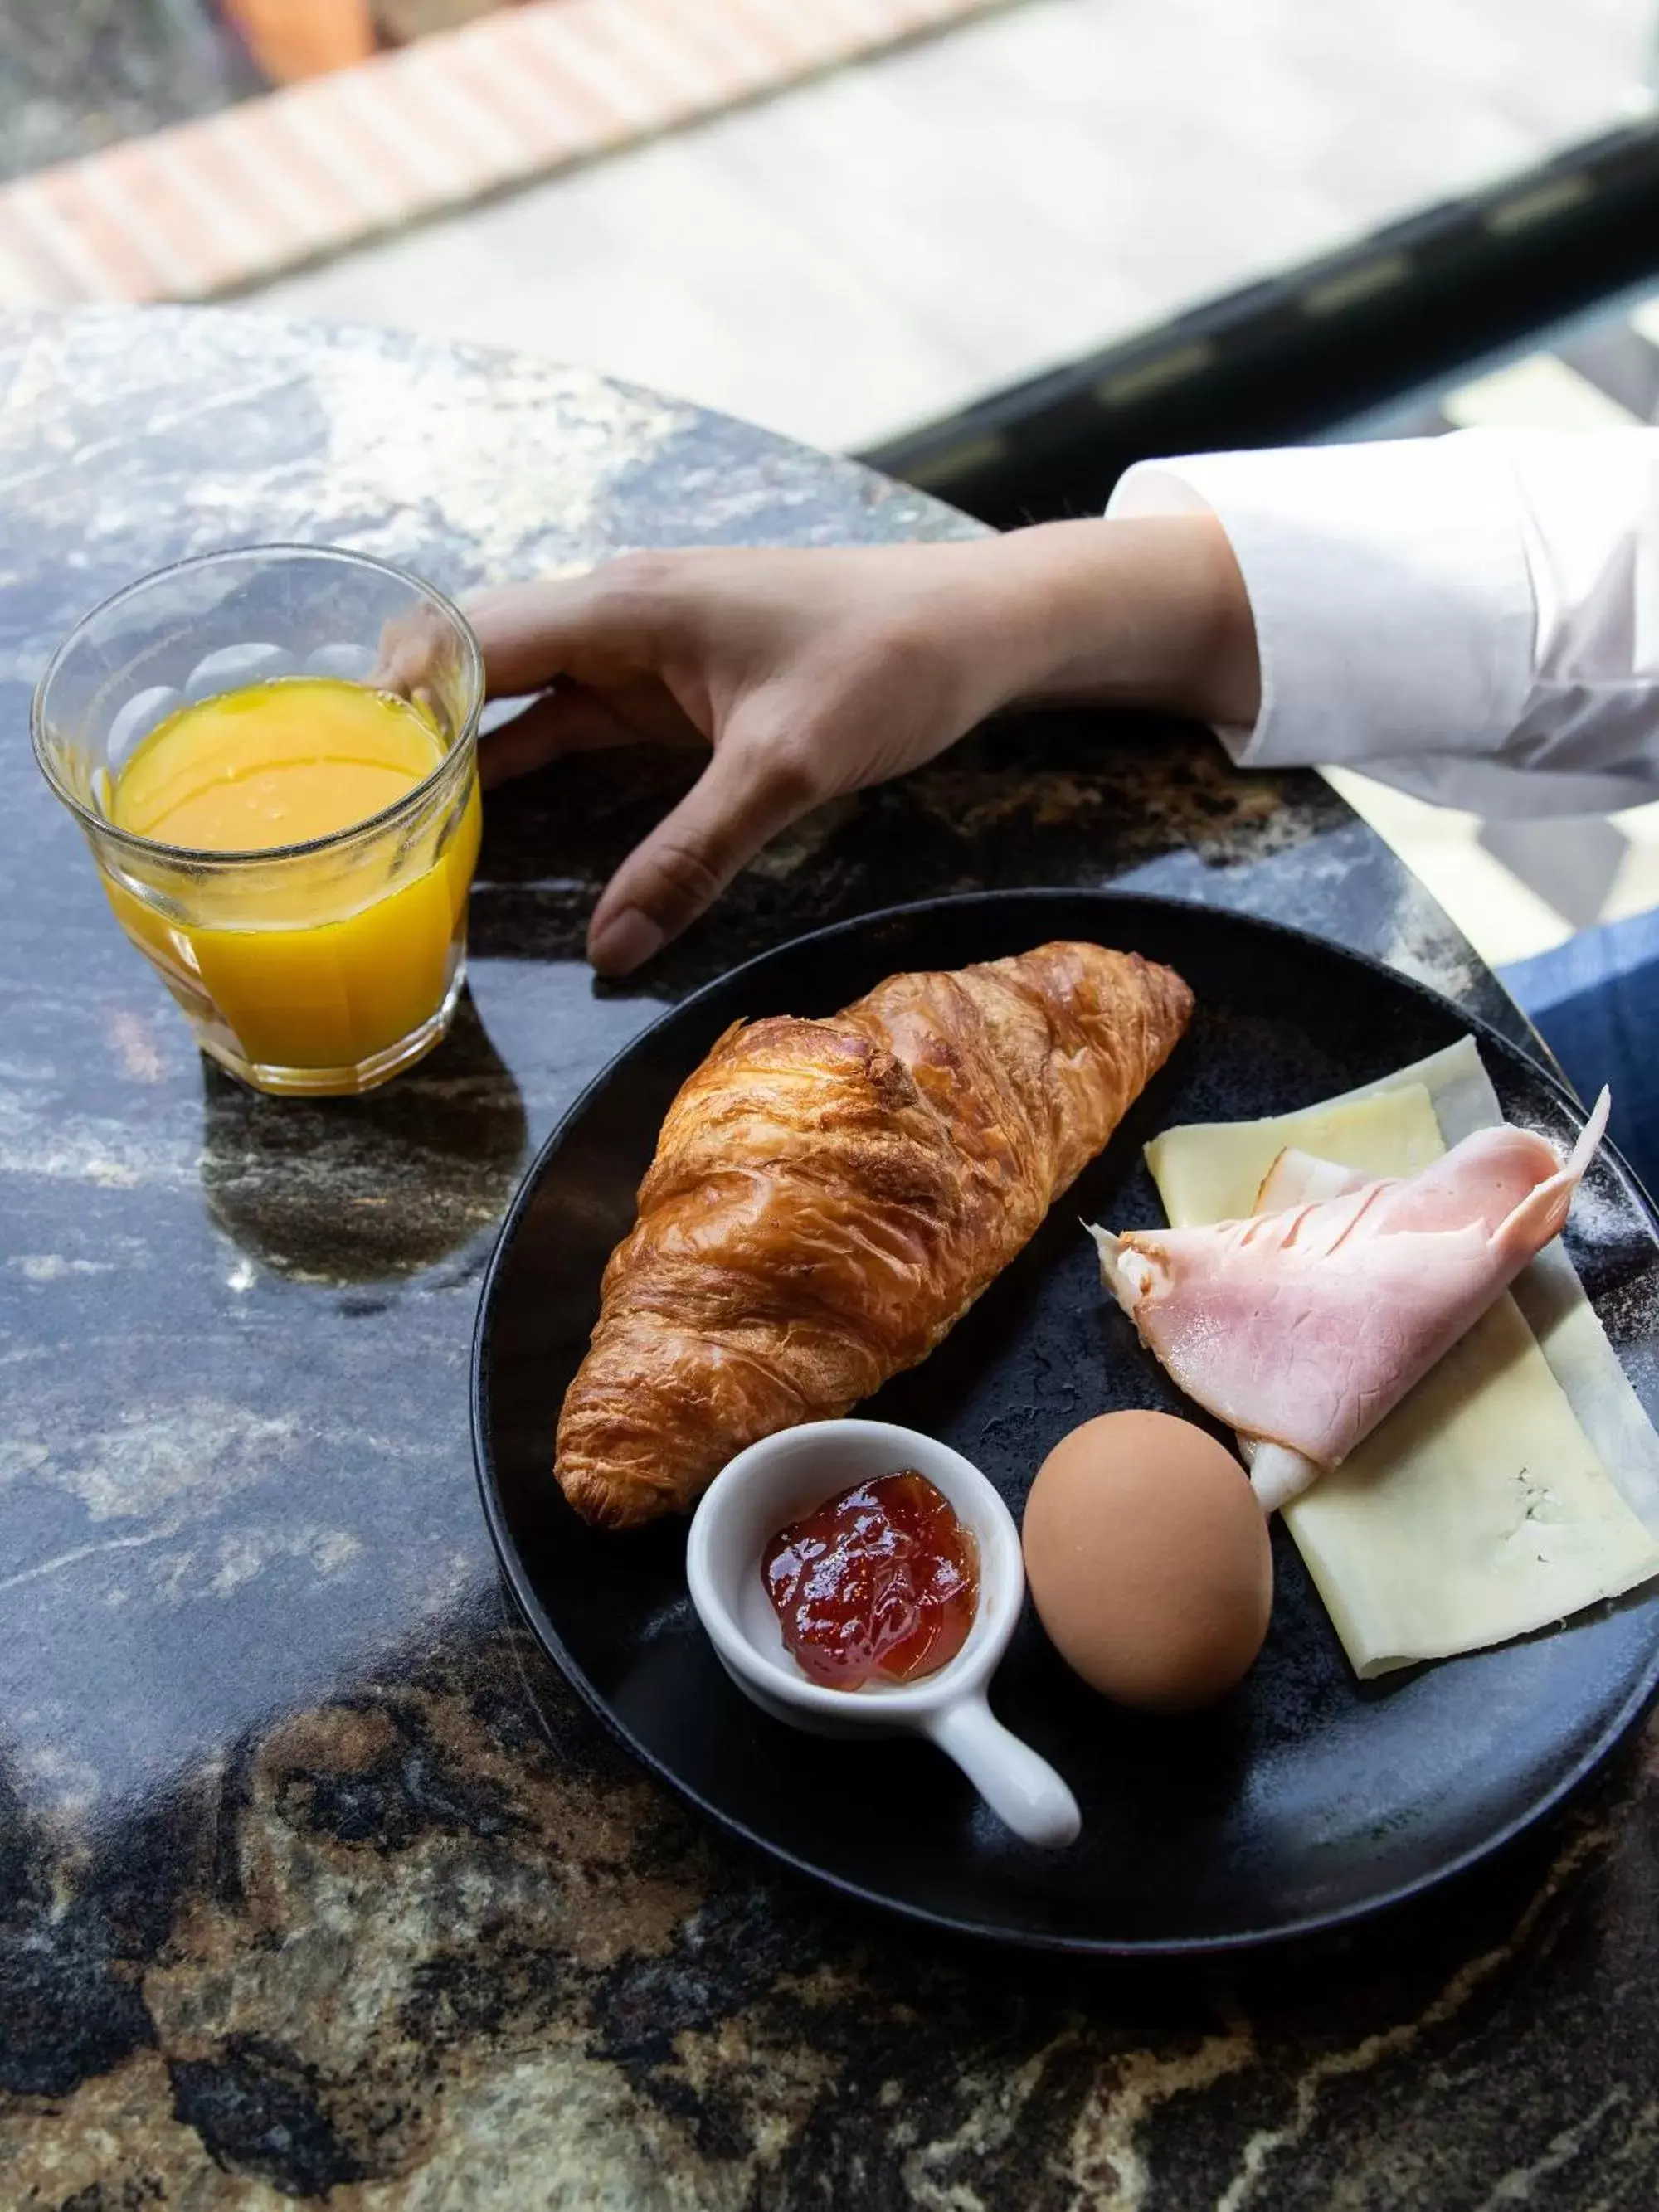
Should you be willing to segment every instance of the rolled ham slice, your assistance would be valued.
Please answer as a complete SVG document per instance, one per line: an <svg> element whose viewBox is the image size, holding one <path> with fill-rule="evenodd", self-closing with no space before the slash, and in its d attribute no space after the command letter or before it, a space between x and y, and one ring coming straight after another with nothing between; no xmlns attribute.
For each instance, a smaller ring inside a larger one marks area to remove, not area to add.
<svg viewBox="0 0 1659 2212"><path fill-rule="evenodd" d="M1094 1229L1104 1281L1180 1389L1239 1434L1260 1502L1270 1511L1343 1460L1471 1327L1565 1224L1575 1190L1604 1135L1610 1101L1605 1090L1565 1165L1544 1138L1509 1125L1475 1133L1415 1177L1376 1181L1291 1150L1279 1155L1257 1200L1267 1209L1243 1220L1118 1236Z"/></svg>

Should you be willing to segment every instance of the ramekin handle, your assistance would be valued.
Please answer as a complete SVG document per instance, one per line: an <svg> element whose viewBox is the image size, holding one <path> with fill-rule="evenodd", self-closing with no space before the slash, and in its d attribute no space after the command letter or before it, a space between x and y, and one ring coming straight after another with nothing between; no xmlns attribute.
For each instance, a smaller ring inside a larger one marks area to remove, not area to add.
<svg viewBox="0 0 1659 2212"><path fill-rule="evenodd" d="M925 1734L959 1766L993 1811L1022 1839L1042 1848L1061 1848L1073 1842L1081 1830L1080 1812L1070 1788L1048 1764L995 1718L982 1695L952 1703L921 1723Z"/></svg>

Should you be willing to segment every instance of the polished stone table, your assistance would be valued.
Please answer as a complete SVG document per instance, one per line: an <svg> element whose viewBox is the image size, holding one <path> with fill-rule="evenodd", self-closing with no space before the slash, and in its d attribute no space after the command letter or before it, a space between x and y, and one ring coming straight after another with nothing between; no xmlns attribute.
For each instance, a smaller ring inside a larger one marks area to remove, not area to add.
<svg viewBox="0 0 1659 2212"><path fill-rule="evenodd" d="M57 636L106 591L168 558L255 538L340 541L410 564L453 592L679 541L827 543L962 535L973 526L912 493L729 421L537 361L211 314L160 311L14 325L0 334L0 859L9 899L0 991L0 2204L103 2212L130 2207L683 2208L1173 2212L1653 2205L1659 2158L1652 1748L1625 1753L1566 1819L1439 1903L1337 1946L1216 1976L1085 1973L939 1945L797 1887L700 1825L611 1747L507 1613L474 1491L465 1393L475 1296L498 1218L531 1152L594 1070L674 995L800 927L909 896L989 884L1121 882L1276 916L1379 954L1525 1036L1495 983L1413 880L1314 777L1238 777L1202 735L1162 724L1055 717L986 732L927 773L823 813L768 853L710 921L633 988L597 988L578 956L594 888L685 775L643 756L572 763L493 800L472 910L471 991L455 1036L416 1073L366 1101L320 1106L257 1100L197 1059L161 988L117 935L75 830L38 781L27 746L27 690Z"/></svg>

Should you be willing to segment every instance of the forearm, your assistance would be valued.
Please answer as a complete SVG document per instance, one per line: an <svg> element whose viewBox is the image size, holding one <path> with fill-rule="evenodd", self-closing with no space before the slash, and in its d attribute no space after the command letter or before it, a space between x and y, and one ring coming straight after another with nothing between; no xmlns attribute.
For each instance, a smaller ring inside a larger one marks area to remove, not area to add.
<svg viewBox="0 0 1659 2212"><path fill-rule="evenodd" d="M1224 532L1211 514L1197 514L1114 520L1092 520L1036 526L963 549L972 567L971 585L953 612L962 650L985 665L987 686L1000 704L1071 700L1164 709L1223 725L1249 726L1256 717L1261 691L1255 629L1243 579Z"/></svg>

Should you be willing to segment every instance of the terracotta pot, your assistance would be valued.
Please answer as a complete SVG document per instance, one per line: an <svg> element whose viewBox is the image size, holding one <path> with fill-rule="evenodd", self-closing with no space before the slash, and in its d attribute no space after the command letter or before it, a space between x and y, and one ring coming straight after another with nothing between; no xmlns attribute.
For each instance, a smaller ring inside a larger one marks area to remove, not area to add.
<svg viewBox="0 0 1659 2212"><path fill-rule="evenodd" d="M375 52L376 40L370 0L222 0L226 15L242 39L259 70L270 81L286 82L343 67L367 58Z"/></svg>

